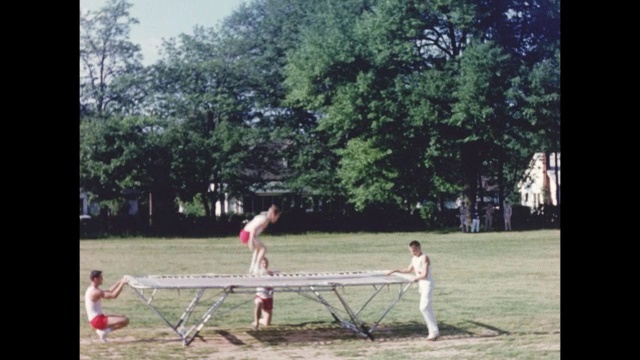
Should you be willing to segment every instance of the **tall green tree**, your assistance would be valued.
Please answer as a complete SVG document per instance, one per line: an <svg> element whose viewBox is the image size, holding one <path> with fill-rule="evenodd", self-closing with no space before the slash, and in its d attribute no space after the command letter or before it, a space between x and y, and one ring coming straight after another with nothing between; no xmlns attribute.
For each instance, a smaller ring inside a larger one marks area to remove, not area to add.
<svg viewBox="0 0 640 360"><path fill-rule="evenodd" d="M405 0L374 1L361 13L345 11L338 16L332 14L309 29L297 50L290 54L286 84L290 88L289 99L323 115L319 128L328 133L334 150L340 153L340 163L352 165L360 157L358 149L366 149L394 178L379 176L380 186L364 186L365 175L360 179L345 166L339 174L351 195L351 200L361 206L378 201L413 202L421 198L440 198L462 188L468 202L475 202L477 185L482 175L502 177L503 167L515 158L513 151L531 148L536 136L526 121L517 121L516 107L508 95L522 71L544 60L555 46L554 39L559 30L558 21L559 5L555 2L444 0L432 2L417 2ZM344 7L358 2L345 2Z"/></svg>
<svg viewBox="0 0 640 360"><path fill-rule="evenodd" d="M442 0L425 2L405 0L318 0L257 0L240 7L219 29L197 26L192 34L183 34L164 43L162 60L143 71L123 71L106 83L110 100L103 108L102 119L118 114L122 125L108 120L104 128L86 129L81 121L84 149L83 182L102 191L125 186L100 176L114 170L116 180L129 171L149 190L162 177L168 197L176 194L183 201L191 201L198 193L205 201L205 211L211 215L213 203L226 195L245 196L275 179L298 194L311 193L335 199L346 196L356 209L393 207L411 210L424 200L442 202L463 192L470 203L477 199L476 188L481 177L495 178L508 193L532 152L559 150L559 2L551 0L531 1ZM155 138L156 166L130 152L126 157L99 138L119 138L112 131L132 120L126 113L137 113L157 131L138 136L129 126L119 130L128 135L120 140L143 147ZM80 103L98 104L86 95Z"/></svg>
<svg viewBox="0 0 640 360"><path fill-rule="evenodd" d="M165 42L162 51L164 56L152 69L151 80L155 113L170 120L172 125L169 129L173 152L172 172L180 201L191 201L197 193L204 201L205 214L212 216L215 202L224 200L227 195L240 197L249 193L249 189L265 172L269 172L269 138L263 138L264 132L255 124L269 119L256 107L255 90L251 81L252 70L239 45L224 39L216 29L197 25L192 34L182 34L178 37Z"/></svg>
<svg viewBox="0 0 640 360"><path fill-rule="evenodd" d="M422 99L412 95L411 88L418 86L419 69L438 65L429 63L419 56L418 45L413 39L419 32L411 18L414 8L395 2L372 2L352 1L343 3L338 16L335 7L319 19L316 25L305 33L304 43L290 57L287 82L291 90L288 100L301 103L323 114L319 128L330 135L330 144L340 156L340 179L350 195L350 200L360 209L373 204L390 203L409 209L427 196L438 181L431 161L423 158L429 143L434 143L431 133L424 131L428 117L413 117L415 106L422 103ZM359 152L366 148L369 156L375 154L376 169L384 164L386 176L374 176L375 168L365 172L353 165L362 161ZM437 105L430 108L430 112L447 110Z"/></svg>
<svg viewBox="0 0 640 360"><path fill-rule="evenodd" d="M152 117L130 116L132 117L83 118L80 123L80 187L94 195L97 201L121 198L125 189L136 189L146 194L153 193L163 208L171 205L176 193L171 188L169 174L171 155L168 151L165 129L167 125L164 121ZM171 200L163 201L166 196Z"/></svg>
<svg viewBox="0 0 640 360"><path fill-rule="evenodd" d="M554 161L558 164L558 155L561 151L560 133L561 123L560 98L560 52L558 48L553 56L534 64L532 68L523 68L518 77L514 79L514 85L508 95L510 100L514 104L513 119L527 124L528 134L533 134L521 142L530 144L523 150L527 151L521 156L529 160L532 153L543 152L548 156L554 152ZM509 183L513 186L523 179L524 173L512 171L507 174ZM522 134L512 134L511 137L522 137ZM559 192L560 185L556 182L556 188ZM512 164L511 169L516 168Z"/></svg>
<svg viewBox="0 0 640 360"><path fill-rule="evenodd" d="M131 27L140 22L135 18L130 16L129 10L133 5L126 0L108 0L104 6L96 11L80 12L80 105L81 115L91 115L101 117L107 117L116 113L129 110L135 106L135 100L141 96L137 83L138 78L134 74L142 70L140 46L131 42L129 38Z"/></svg>
<svg viewBox="0 0 640 360"><path fill-rule="evenodd" d="M509 57L501 48L489 41L477 45L468 47L460 62L460 72L455 93L456 100L453 104L451 122L460 127L462 135L459 139L461 160L460 164L462 169L465 200L471 204L475 203L480 176L488 173L486 162L494 157L503 150L504 144L502 140L504 123L507 118L507 108L506 95L514 70L510 70Z"/></svg>
<svg viewBox="0 0 640 360"><path fill-rule="evenodd" d="M255 180L253 188L258 189L274 178L296 195L309 194L321 195L326 203L333 201L340 194L334 173L337 157L327 148L325 136L315 130L317 125L317 115L297 104L285 102L287 90L284 84L287 55L297 47L303 32L322 11L325 1L311 2L300 0L258 0L242 7L226 20L221 29L222 51L235 72L241 75L243 105L245 109L243 113L251 127L252 143L248 144L252 152L254 162L247 162L253 172L260 175Z"/></svg>

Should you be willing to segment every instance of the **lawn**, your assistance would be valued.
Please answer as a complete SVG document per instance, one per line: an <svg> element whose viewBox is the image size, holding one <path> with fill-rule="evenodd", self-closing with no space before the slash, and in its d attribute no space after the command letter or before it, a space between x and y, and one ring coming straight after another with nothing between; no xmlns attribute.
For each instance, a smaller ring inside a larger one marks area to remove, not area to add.
<svg viewBox="0 0 640 360"><path fill-rule="evenodd" d="M407 244L417 239L431 259L435 285L433 305L442 337L434 343L426 342L426 327L418 309L418 290L410 289L381 322L372 341L340 327L322 305L295 293L275 293L273 326L255 331L248 327L252 320L251 294L231 294L220 308L219 313L206 323L199 335L189 346L185 346L167 324L127 286L116 300L103 300L103 308L107 314L124 314L130 318L130 326L109 334L109 342L102 344L87 323L83 297L91 269L103 270L105 289L124 275L246 274L251 254L237 239L232 237L199 239L125 238L80 241L79 292L80 359L287 359L352 359L364 357L374 359L560 359L560 230L539 230L535 231L478 233L474 234L421 232L403 233L314 234L281 236L263 235L272 269L288 273L378 270L406 267L411 259ZM171 321L177 320L194 295L192 290L160 290L153 301ZM394 287L380 293L361 315L362 320L376 320L396 294ZM362 304L372 293L368 288L350 287L341 290L352 304ZM216 291L208 290L203 297L203 304L210 304L217 299Z"/></svg>

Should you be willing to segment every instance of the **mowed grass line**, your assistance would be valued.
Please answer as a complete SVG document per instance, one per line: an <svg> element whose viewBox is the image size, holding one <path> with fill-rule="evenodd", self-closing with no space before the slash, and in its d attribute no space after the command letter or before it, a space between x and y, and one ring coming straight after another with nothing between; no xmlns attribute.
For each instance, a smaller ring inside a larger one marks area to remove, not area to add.
<svg viewBox="0 0 640 360"><path fill-rule="evenodd" d="M251 253L234 237L199 239L162 239L148 238L80 240L79 302L80 314L80 354L82 359L118 358L125 359L222 358L251 359L257 349L265 349L276 358L297 358L288 352L292 347L303 347L316 357L348 359L366 356L372 359L416 359L425 357L448 359L560 359L560 230L540 230L534 231L466 234L458 232L445 234L428 232L396 233L318 234L279 236L264 235L262 239L266 244L272 269L287 272L324 272L391 269L408 266L410 259L408 243L417 239L431 259L436 287L434 294L434 309L444 338L433 345L425 346L426 328L418 310L418 292L412 288L383 320L374 335L380 340L370 342L345 329L337 339L324 330L340 328L323 306L294 293L276 293L273 327L248 337L252 342L245 341L235 347L234 355L221 354L216 346L203 345L183 347L165 323L128 287L118 299L103 301L106 313L123 313L131 318L130 326L111 334L112 342L105 344L95 342L97 338L86 321L83 299L90 270L104 270L106 288L123 275L178 274L244 274L248 270ZM211 343L226 337L242 337L247 335L252 317L251 294L231 294L220 309L221 318L214 316L200 334ZM164 311L168 319L175 323L195 292L166 290L159 292L153 303ZM364 322L375 321L395 295L398 289L391 287L382 291L361 315ZM370 288L351 287L342 290L355 310L371 296ZM289 334L312 334L319 333L320 341L287 343ZM220 296L211 289L204 298L209 305ZM403 343L400 351L390 345ZM132 339L127 342L117 342L118 338ZM237 310L224 312L237 305ZM326 298L334 302L328 292Z"/></svg>

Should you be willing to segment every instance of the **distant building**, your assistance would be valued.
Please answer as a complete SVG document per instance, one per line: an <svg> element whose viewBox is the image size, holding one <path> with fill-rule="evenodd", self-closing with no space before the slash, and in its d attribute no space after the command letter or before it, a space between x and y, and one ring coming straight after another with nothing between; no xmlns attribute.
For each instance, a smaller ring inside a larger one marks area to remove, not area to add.
<svg viewBox="0 0 640 360"><path fill-rule="evenodd" d="M551 205L556 206L560 204L560 153L544 153L540 152L533 155L528 168L525 172L524 180L520 181L518 185L521 197L521 205L530 207L535 210L541 205Z"/></svg>
<svg viewBox="0 0 640 360"><path fill-rule="evenodd" d="M306 204L313 204L313 197L310 193L294 194L289 190L279 181L268 181L259 188L254 187L250 188L250 195L239 198L230 197L227 193L224 194L224 203L219 200L215 201L215 215L219 216L224 213L231 214L257 213L268 209L271 204L276 204L280 206L282 210L288 209L294 206L301 205L295 201L300 201ZM209 192L215 192L215 184L210 184ZM308 212L313 211L312 206L307 206L306 211Z"/></svg>

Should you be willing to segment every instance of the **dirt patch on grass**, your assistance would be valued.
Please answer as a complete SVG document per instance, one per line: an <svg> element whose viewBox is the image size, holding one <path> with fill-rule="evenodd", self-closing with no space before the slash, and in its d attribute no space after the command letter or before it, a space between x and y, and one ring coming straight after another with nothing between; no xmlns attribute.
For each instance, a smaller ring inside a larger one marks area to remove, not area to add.
<svg viewBox="0 0 640 360"><path fill-rule="evenodd" d="M366 357L391 358L393 354L402 353L410 359L423 357L428 352L432 358L454 358L458 355L463 356L466 347L460 345L491 341L492 337L497 338L500 334L487 332L482 334L442 334L438 341L428 342L424 331L408 332L413 328L405 329L380 327L373 333L374 341L341 327L335 326L302 325L298 326L275 326L254 330L250 328L242 329L204 329L188 346L184 346L182 341L174 332L158 329L135 330L126 329L111 334L107 343L103 343L96 337L80 338L81 360L90 360L94 358L82 353L82 349L94 348L97 359L103 356L111 357L130 356L133 351L160 354L178 354L186 358L213 359L309 359L346 359Z"/></svg>

